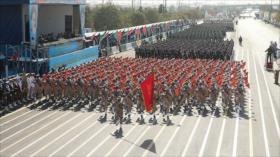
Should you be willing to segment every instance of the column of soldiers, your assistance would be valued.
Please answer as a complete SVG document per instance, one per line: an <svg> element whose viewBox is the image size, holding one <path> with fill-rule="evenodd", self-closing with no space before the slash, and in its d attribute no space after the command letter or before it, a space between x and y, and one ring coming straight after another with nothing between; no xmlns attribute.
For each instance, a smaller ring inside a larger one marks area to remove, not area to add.
<svg viewBox="0 0 280 157"><path fill-rule="evenodd" d="M197 58L204 59L213 59L230 60L232 55L233 55L233 50L234 44L233 40L228 41L228 40L224 41L210 40L188 40L174 39L170 39L165 41L160 41L156 43L148 45L143 45L138 48L135 48L135 51L136 57L145 58L149 57L160 58L181 58L186 59L190 58L193 59Z"/></svg>
<svg viewBox="0 0 280 157"><path fill-rule="evenodd" d="M234 44L233 40L227 41L229 40L223 41L226 36L226 32L234 31L234 26L232 21L226 20L220 21L207 21L200 25L196 25L184 31L168 35L169 40L165 41L156 43L148 45L142 45L139 47L135 48L136 56L137 57L145 58L149 57L160 58L181 58L185 59L189 58L196 59L194 58L207 59L213 59L230 60L233 54L233 50Z"/></svg>
<svg viewBox="0 0 280 157"><path fill-rule="evenodd" d="M222 40L225 38L226 34L226 32L230 32L234 31L234 27L233 22L227 23L229 22L225 22L223 23L204 23L200 25L197 25L186 30L182 32L175 33L170 35L169 38L177 39L194 40L200 39L209 40Z"/></svg>
<svg viewBox="0 0 280 157"><path fill-rule="evenodd" d="M145 109L140 86L141 82L153 71L155 74L155 88L153 109L153 113L158 112L162 113L163 121L168 125L172 124L169 115L181 112L192 115L195 109L200 114L205 116L210 113L219 115L219 111L215 105L219 92L222 93L224 105L222 108L224 114L229 116L238 108L243 111L244 104L243 100L244 94L244 89L248 86L247 73L244 68L245 62L221 61L222 60L181 59L160 59L150 58L146 59L118 58L101 58L96 61L59 72L45 75L35 78L35 82L31 85L31 91L27 90L26 96L40 100L29 107L32 109L70 110L78 111L82 109L90 112L96 110L105 113L99 119L101 123L107 121L107 113L113 113L112 120L115 123L131 123L131 112L134 108L139 114L138 122L143 125L145 121L143 114ZM157 119L154 113L149 121L156 125ZM35 91L32 91L33 86Z"/></svg>
<svg viewBox="0 0 280 157"><path fill-rule="evenodd" d="M37 79L39 79L39 77L34 75L35 74L21 74L14 77L6 79L1 79L0 82L0 116L4 116L4 115L13 111L17 109L25 104L29 103L36 98L35 87L37 83Z"/></svg>
<svg viewBox="0 0 280 157"><path fill-rule="evenodd" d="M136 50L136 56L140 58L100 58L96 61L88 63L58 72L49 73L42 76L24 75L11 79L13 83L6 80L1 83L1 90L6 92L1 92L1 112L3 107L9 109L9 104L19 103L17 101L40 100L27 107L42 110L48 109L55 110L72 110L76 111L83 110L91 111L95 110L105 113L98 119L102 123L108 121L108 113L112 113L111 121L116 124L120 124L120 128L113 135L122 136L121 124L125 123L131 123L131 114L134 108L139 115L136 121L140 124L145 124L145 119L144 114L145 107L141 92L140 85L150 73L155 73L155 86L151 117L148 122L154 124L158 124L156 112L162 113L162 121L168 125L172 124L170 114L178 115L179 111L191 116L194 113L206 116L210 114L215 115L219 115L222 110L223 115L232 116L233 112L244 115L244 103L245 89L249 87L248 76L244 62L230 61L230 57L233 49L233 41L224 41L220 40L221 36L216 34L216 30L211 33L196 33L199 35L187 35L191 40L173 39L155 44L143 46ZM196 29L203 30L219 28L227 31L231 30L231 24L225 25L224 23L211 25L207 23ZM219 95L221 92L222 108L216 105ZM193 40L197 38L205 38L208 40ZM10 86L10 84L16 84L15 86Z"/></svg>

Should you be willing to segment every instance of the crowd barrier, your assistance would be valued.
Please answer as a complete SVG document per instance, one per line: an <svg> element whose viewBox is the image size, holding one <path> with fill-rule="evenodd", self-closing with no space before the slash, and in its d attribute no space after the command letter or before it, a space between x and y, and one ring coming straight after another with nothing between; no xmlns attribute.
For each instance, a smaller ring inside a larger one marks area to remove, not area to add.
<svg viewBox="0 0 280 157"><path fill-rule="evenodd" d="M122 52L126 51L131 50L138 46L137 42L139 42L156 43L157 41L157 36L160 34L155 35L150 37L144 38L140 40L124 44L123 44L118 47L114 46L115 47L110 47L106 48L106 49L108 53L108 55L112 55ZM189 26L187 26L182 29L172 30L168 32L163 32L162 34L162 38L165 39L167 38L167 33L173 33L184 30L189 28Z"/></svg>
<svg viewBox="0 0 280 157"><path fill-rule="evenodd" d="M54 57L69 53L79 50L81 50L83 47L83 41L79 39L74 40L73 38L73 40L69 40L56 43L53 43L48 45L42 46L46 48L47 48L48 56L50 57Z"/></svg>
<svg viewBox="0 0 280 157"><path fill-rule="evenodd" d="M23 72L24 69L27 72L33 72L32 70L34 66L34 63L30 62L32 61L32 54L29 47L22 44L20 45L11 45L5 44L7 45L0 45L0 77L2 78L17 74L18 73Z"/></svg>
<svg viewBox="0 0 280 157"><path fill-rule="evenodd" d="M95 60L98 58L99 48L98 46L93 46L88 48L87 48L70 53L54 57L49 58L49 70L53 69L57 69L59 67L63 65L66 65L67 68L71 67L88 62L94 60Z"/></svg>

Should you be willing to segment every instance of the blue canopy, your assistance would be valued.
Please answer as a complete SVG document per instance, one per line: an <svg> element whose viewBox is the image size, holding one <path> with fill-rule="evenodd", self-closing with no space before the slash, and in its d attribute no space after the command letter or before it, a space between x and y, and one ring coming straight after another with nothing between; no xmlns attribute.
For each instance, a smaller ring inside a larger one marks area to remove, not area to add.
<svg viewBox="0 0 280 157"><path fill-rule="evenodd" d="M29 2L29 0L1 0L0 3L0 5L15 5L24 4L28 4Z"/></svg>
<svg viewBox="0 0 280 157"><path fill-rule="evenodd" d="M28 4L86 4L86 0L0 0L0 5L11 5Z"/></svg>

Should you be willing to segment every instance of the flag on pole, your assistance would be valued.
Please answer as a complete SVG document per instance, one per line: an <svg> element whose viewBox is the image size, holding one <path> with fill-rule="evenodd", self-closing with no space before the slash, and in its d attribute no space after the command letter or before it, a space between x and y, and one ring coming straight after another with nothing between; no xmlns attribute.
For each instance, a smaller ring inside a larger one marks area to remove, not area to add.
<svg viewBox="0 0 280 157"><path fill-rule="evenodd" d="M152 73L152 74L148 76L146 80L145 80L141 83L141 87L142 95L144 100L145 106L147 112L151 112L152 108L153 101L154 89L154 73Z"/></svg>
<svg viewBox="0 0 280 157"><path fill-rule="evenodd" d="M103 41L102 40L108 37L109 36L109 32L107 31L103 33L104 34L100 36L100 40L99 43Z"/></svg>
<svg viewBox="0 0 280 157"><path fill-rule="evenodd" d="M140 40L141 38L141 32L139 28L138 27L135 31L136 36L136 40Z"/></svg>
<svg viewBox="0 0 280 157"><path fill-rule="evenodd" d="M153 32L154 34L154 26L153 24L150 28L152 34Z"/></svg>
<svg viewBox="0 0 280 157"><path fill-rule="evenodd" d="M119 32L115 32L114 37L117 41L116 47L117 45L117 48L119 44L120 46L122 37L122 33L120 30Z"/></svg>
<svg viewBox="0 0 280 157"><path fill-rule="evenodd" d="M146 26L143 26L142 31L144 34L146 38L147 36L147 31Z"/></svg>
<svg viewBox="0 0 280 157"><path fill-rule="evenodd" d="M118 33L118 40L119 44L122 38L122 32L120 30Z"/></svg>

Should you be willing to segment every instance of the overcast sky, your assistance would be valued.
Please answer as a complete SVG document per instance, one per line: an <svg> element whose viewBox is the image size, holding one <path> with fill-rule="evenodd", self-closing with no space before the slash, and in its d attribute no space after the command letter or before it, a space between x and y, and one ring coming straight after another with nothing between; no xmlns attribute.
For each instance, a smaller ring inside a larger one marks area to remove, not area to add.
<svg viewBox="0 0 280 157"><path fill-rule="evenodd" d="M213 5L226 4L271 4L271 2L275 4L279 4L279 0L167 0L167 5L170 6L172 5L177 6L179 2L184 5L184 4L187 5L189 4L194 5L209 4ZM105 3L110 2L117 5L127 6L131 6L132 0L88 0L86 1L92 5L101 4L102 4L103 1ZM142 6L146 7L147 6L152 6L156 7L160 4L163 3L163 0L142 0ZM140 0L134 0L134 4L137 6L139 6L140 2Z"/></svg>

